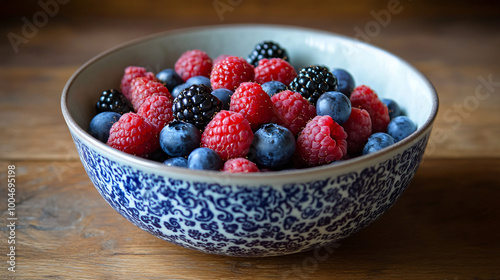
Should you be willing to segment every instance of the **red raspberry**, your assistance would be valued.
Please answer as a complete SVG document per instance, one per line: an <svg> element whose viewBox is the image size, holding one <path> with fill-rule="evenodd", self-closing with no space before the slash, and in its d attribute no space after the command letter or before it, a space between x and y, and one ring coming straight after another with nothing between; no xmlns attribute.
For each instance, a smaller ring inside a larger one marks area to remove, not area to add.
<svg viewBox="0 0 500 280"><path fill-rule="evenodd" d="M301 163L311 166L325 164L342 159L347 152L347 143L346 141L347 135L342 127L338 124L329 116L317 116L310 120L307 124L298 137L296 145L296 155Z"/></svg>
<svg viewBox="0 0 500 280"><path fill-rule="evenodd" d="M143 103L138 110L137 114L141 116L154 126L157 134L159 134L163 127L169 123L174 119L173 115L172 106L172 101L169 97L165 96L151 96L146 98Z"/></svg>
<svg viewBox="0 0 500 280"><path fill-rule="evenodd" d="M372 89L364 85L362 85L355 88L352 93L350 99L352 107L356 107L364 109L368 112L371 118L372 124L372 133L381 132L386 132L388 125L390 121L390 118L387 106L379 99L377 95Z"/></svg>
<svg viewBox="0 0 500 280"><path fill-rule="evenodd" d="M209 77L212 69L212 60L205 51L195 50L186 51L179 57L174 66L175 70L184 81L186 81L190 78L196 76L202 76Z"/></svg>
<svg viewBox="0 0 500 280"><path fill-rule="evenodd" d="M135 113L127 113L122 115L118 121L112 125L107 143L110 146L126 153L143 157L147 157L151 153L159 147L159 141L156 135L154 127L142 117Z"/></svg>
<svg viewBox="0 0 500 280"><path fill-rule="evenodd" d="M273 111L275 116L272 122L282 125L290 130L296 136L307 123L311 119L316 116L316 108L305 99L301 94L286 90L273 95L271 99L274 105Z"/></svg>
<svg viewBox="0 0 500 280"><path fill-rule="evenodd" d="M256 164L247 159L243 158L233 158L235 159L230 159L225 162L223 169L223 171L233 173L244 173L259 172L259 170Z"/></svg>
<svg viewBox="0 0 500 280"><path fill-rule="evenodd" d="M129 96L129 101L133 100L132 99L132 93L135 89L137 87L140 85L143 85L150 81L155 81L157 80L152 80L149 78L145 76L141 77L134 78L130 83Z"/></svg>
<svg viewBox="0 0 500 280"><path fill-rule="evenodd" d="M213 60L213 65L215 65L219 62L232 55L224 54L223 54L221 55L220 55Z"/></svg>
<svg viewBox="0 0 500 280"><path fill-rule="evenodd" d="M230 110L236 112L241 113L250 123L254 130L258 128L262 124L270 122L274 115L273 112L273 104L269 96L262 88L259 84L251 82L244 82L236 89L231 98L230 103Z"/></svg>
<svg viewBox="0 0 500 280"><path fill-rule="evenodd" d="M229 56L215 64L211 72L210 76L211 84L213 89L225 88L234 91L240 84L240 83L252 81L254 80L254 69L253 65L251 65L244 59L240 57L233 56Z"/></svg>
<svg viewBox="0 0 500 280"><path fill-rule="evenodd" d="M253 140L253 133L249 123L242 114L230 111L222 110L216 114L212 120L206 126L201 138L201 146L210 148L218 153L222 160L227 160L231 158L245 157L248 153Z"/></svg>
<svg viewBox="0 0 500 280"><path fill-rule="evenodd" d="M154 81L148 81L144 77L140 78L136 78L131 84L132 86L131 97L131 102L133 106L135 111L137 111L147 98L151 96L165 96L172 100L172 97L169 91L162 83Z"/></svg>
<svg viewBox="0 0 500 280"><path fill-rule="evenodd" d="M151 80L156 80L155 75L151 72L147 72L146 68L142 67L134 66L130 66L126 68L125 67L124 74L121 80L121 86L120 84L121 91L126 98L130 100L131 100L131 85L132 80L138 77L146 77Z"/></svg>
<svg viewBox="0 0 500 280"><path fill-rule="evenodd" d="M347 149L349 154L353 156L359 155L363 149L363 148L372 132L372 124L371 119L369 114L366 110L352 107L349 119L341 125L347 134Z"/></svg>
<svg viewBox="0 0 500 280"><path fill-rule="evenodd" d="M286 61L280 58L276 58L268 59L264 58L259 61L258 66L254 69L255 75L255 82L262 84L271 81L277 81L281 82L286 85L290 84L290 83L297 75L295 69Z"/></svg>

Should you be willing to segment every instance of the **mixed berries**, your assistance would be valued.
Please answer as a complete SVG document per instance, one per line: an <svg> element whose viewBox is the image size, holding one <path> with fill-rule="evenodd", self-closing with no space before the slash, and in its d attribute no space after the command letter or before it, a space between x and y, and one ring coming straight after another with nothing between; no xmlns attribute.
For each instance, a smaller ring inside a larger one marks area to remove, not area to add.
<svg viewBox="0 0 500 280"><path fill-rule="evenodd" d="M166 165L201 170L216 170L232 173L243 173L273 171L303 168L328 164L375 152L400 141L416 131L417 127L393 99L380 99L375 91L367 85L356 85L353 75L345 69L338 68L331 70L323 65L310 65L297 70L292 66L287 51L276 42L263 41L245 58L228 54L221 54L213 59L202 50L188 50L180 55L174 65L155 74L139 66L130 66L125 69L118 89L103 90L95 104L96 114L89 125L89 134L110 146L126 153L161 162Z"/></svg>

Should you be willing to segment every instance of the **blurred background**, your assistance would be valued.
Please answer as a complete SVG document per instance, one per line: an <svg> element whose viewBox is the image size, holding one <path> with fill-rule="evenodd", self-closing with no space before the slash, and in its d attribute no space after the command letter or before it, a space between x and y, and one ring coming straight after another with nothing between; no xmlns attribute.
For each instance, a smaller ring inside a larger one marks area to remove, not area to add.
<svg viewBox="0 0 500 280"><path fill-rule="evenodd" d="M294 25L322 29L354 37L358 34L358 30L371 32L368 42L396 52L400 48L395 44L386 40L398 40L400 44L415 43L415 52L398 54L410 60L419 55L429 55L434 51L439 51L440 55L481 56L490 53L484 52L469 54L462 52L463 43L489 45L489 38L478 38L474 31L477 27L493 31L499 28L500 1L494 0L469 1L393 0L378 1L374 0L340 1L315 0L311 1L295 0L279 1L257 0L197 0L175 1L147 0L143 1L97 0L84 1L80 0L38 0L14 1L0 0L0 17L2 36L0 48L2 57L1 63L27 64L36 59L49 64L62 63L82 63L94 55L115 45L144 35L182 27L240 23L264 23ZM439 41L426 42L426 35L438 34L444 37L455 34L464 39L454 50L439 49ZM22 29L27 21L36 25L36 35L23 36ZM19 56L13 57L17 53L12 46L12 38L7 37L10 32L25 38L13 41L19 43ZM40 54L45 52L56 52L59 57L44 61Z"/></svg>

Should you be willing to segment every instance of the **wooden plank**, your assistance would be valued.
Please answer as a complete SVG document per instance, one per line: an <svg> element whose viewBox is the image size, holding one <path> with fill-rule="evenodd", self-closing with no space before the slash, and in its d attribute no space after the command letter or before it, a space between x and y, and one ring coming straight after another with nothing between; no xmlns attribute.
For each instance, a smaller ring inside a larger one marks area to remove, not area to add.
<svg viewBox="0 0 500 280"><path fill-rule="evenodd" d="M65 124L60 107L60 98L64 85L76 68L72 67L52 68L0 68L0 76L8 82L4 87L0 96L0 128L2 132L0 136L0 159L47 159L74 160L78 158L68 129Z"/></svg>
<svg viewBox="0 0 500 280"><path fill-rule="evenodd" d="M423 162L414 180L398 202L381 218L367 228L329 248L281 257L263 258L236 258L204 254L167 243L137 228L108 206L91 184L80 163L75 161L41 161L1 162L0 167L6 171L7 164L15 164L17 173L16 208L19 226L16 230L17 246L16 276L20 279L44 279L49 278L72 279L80 278L101 279L286 279L499 279L498 269L500 245L496 234L500 229L497 219L500 214L497 198L500 194L500 181L497 175L500 170L500 159L456 160L427 159ZM4 279L11 274L2 268L0 278ZM0 209L6 209L6 201L1 199ZM1 197L6 197L6 190L1 188ZM5 180L5 173L1 172L0 179ZM2 235L6 233L6 228L1 226Z"/></svg>

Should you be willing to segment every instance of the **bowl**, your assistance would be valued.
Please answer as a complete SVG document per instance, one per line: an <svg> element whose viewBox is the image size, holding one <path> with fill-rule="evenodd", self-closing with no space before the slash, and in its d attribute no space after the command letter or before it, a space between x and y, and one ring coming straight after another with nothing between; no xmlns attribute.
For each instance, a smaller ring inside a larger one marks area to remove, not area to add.
<svg viewBox="0 0 500 280"><path fill-rule="evenodd" d="M328 32L290 26L264 25L222 25L170 31L139 39L116 47L93 58L76 71L66 84L61 97L62 112L88 176L107 203L124 217L140 228L164 240L187 248L220 255L258 257L285 255L327 246L357 232L377 219L394 204L410 183L422 159L438 107L437 95L431 83L414 67L389 52L357 40ZM287 49L292 64L296 69L313 64L319 64L334 68L345 68L353 74L357 85L366 84L373 88L381 98L391 98L397 101L406 113L418 126L417 131L401 141L377 152L333 164L304 169L248 174L230 174L214 171L201 171L169 166L123 153L91 137L86 131L93 115L96 99L103 90L118 87L124 68L130 65L139 65L155 72L172 67L180 54L189 49L202 49L214 58L222 53L246 57L257 43L264 40L273 40Z"/></svg>

